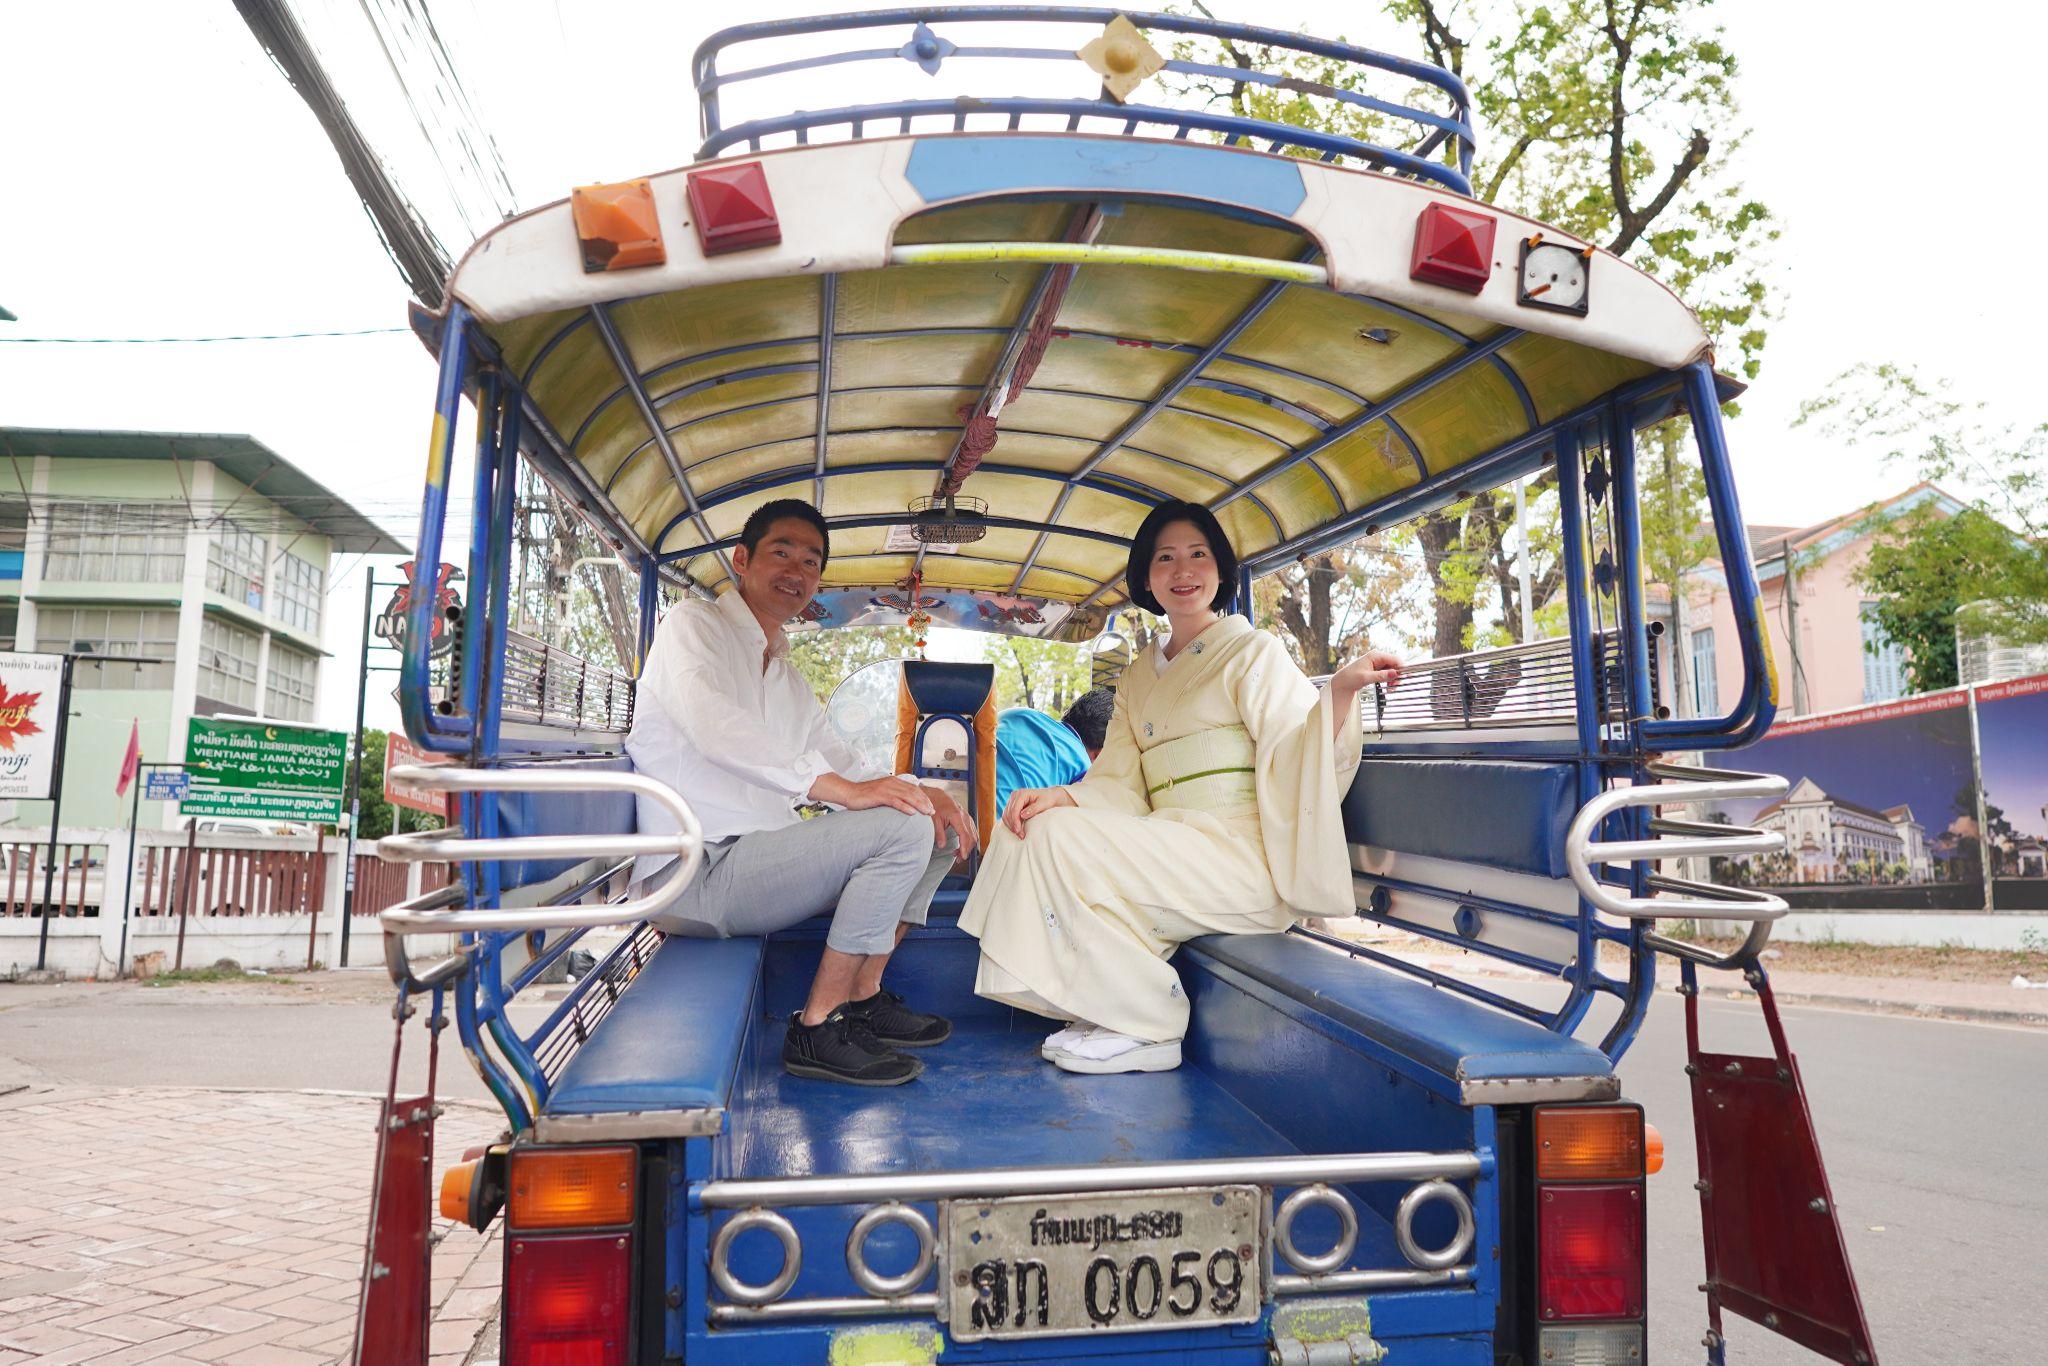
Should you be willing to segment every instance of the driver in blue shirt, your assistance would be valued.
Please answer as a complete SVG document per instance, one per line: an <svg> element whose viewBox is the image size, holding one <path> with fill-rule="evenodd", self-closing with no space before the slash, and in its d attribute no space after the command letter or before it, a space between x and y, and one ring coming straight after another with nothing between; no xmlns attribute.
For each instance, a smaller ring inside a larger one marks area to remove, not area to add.
<svg viewBox="0 0 2048 1366"><path fill-rule="evenodd" d="M1114 689L1100 686L1084 694L1059 720L1027 706L1002 711L997 721L995 813L1005 810L1012 790L1056 786L1078 781L1101 749L1114 704Z"/></svg>

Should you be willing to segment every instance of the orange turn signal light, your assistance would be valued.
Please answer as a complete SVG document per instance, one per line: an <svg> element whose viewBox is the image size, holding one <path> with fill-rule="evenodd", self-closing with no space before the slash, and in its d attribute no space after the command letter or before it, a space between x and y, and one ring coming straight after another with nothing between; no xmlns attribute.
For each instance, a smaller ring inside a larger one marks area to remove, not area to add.
<svg viewBox="0 0 2048 1366"><path fill-rule="evenodd" d="M1645 1121L1644 1125L1645 1137L1645 1169L1647 1174L1656 1174L1663 1169L1665 1158L1665 1143L1660 1131L1653 1125Z"/></svg>
<svg viewBox="0 0 2048 1366"><path fill-rule="evenodd" d="M470 1207L471 1197L482 1161L478 1159L454 1164L443 1173L437 1206L442 1217L460 1223L469 1223L471 1218Z"/></svg>
<svg viewBox="0 0 2048 1366"><path fill-rule="evenodd" d="M523 1230L600 1227L629 1224L633 1216L637 1149L630 1147L604 1148L519 1148L510 1153L508 1227Z"/></svg>
<svg viewBox="0 0 2048 1366"><path fill-rule="evenodd" d="M1632 1180L1642 1177L1645 1167L1644 1123L1641 1110L1633 1105L1538 1108L1535 1119L1536 1159L1538 1180Z"/></svg>
<svg viewBox="0 0 2048 1366"><path fill-rule="evenodd" d="M586 274L665 264L666 254L649 180L643 179L618 183L573 188L571 198L572 214Z"/></svg>

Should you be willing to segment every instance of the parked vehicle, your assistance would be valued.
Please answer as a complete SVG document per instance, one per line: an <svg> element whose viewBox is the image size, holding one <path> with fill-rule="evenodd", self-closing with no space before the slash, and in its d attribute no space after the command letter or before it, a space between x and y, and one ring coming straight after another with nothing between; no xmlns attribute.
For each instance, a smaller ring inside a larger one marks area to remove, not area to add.
<svg viewBox="0 0 2048 1366"><path fill-rule="evenodd" d="M1650 1008L1658 954L1683 966L1705 1224L1707 1360L1732 1310L1843 1363L1874 1358L1760 951L1781 900L1661 875L1657 860L1770 848L1768 833L1676 818L1662 807L1782 789L1782 781L1658 757L1741 747L1768 728L1778 704L1719 409L1731 394L1697 317L1659 283L1573 235L1470 199L1471 103L1451 73L1347 45L1190 16L1011 6L887 12L742 25L708 39L692 63L706 130L696 165L555 202L493 228L456 267L443 310L412 319L441 366L415 565L440 565L461 398L477 403L469 609L453 648L460 688L437 707L430 680L430 584L414 592L400 696L413 742L469 761L405 775L464 797L460 829L385 839L386 855L465 860L461 881L383 915L401 1022L418 998L456 1033L508 1118L505 1139L453 1166L440 1208L481 1228L505 1219L504 1362L985 1361L1639 1363L1646 1352L1646 1232L1657 1141L1614 1073ZM638 565L642 657L664 593L714 593L745 512L781 492L810 495L832 522L833 551L811 624L933 623L1087 643L1123 603L1124 540L1149 506L1173 496L1216 508L1242 556L1241 604L1258 575L1520 477L1553 470L1562 504L1567 637L1411 666L1401 688L1368 696L1366 752L1345 809L1361 918L1540 970L1554 985L1540 997L1451 977L1318 929L1193 941L1175 959L1195 1010L1178 1072L1071 1080L1038 1060L1038 1032L969 993L976 946L952 922L966 887L951 885L890 968L918 1002L955 1020L943 1067L891 1091L827 1086L785 1076L771 1019L798 1005L822 929L739 940L661 940L622 870L657 847L695 859L696 841L635 834L634 796L688 803L623 760L631 681L507 639L517 466L527 460ZM1673 720L1652 703L1634 433L1689 416L1739 628L1743 683L1725 715ZM358 1360L424 1362L432 1097L392 1096L381 1142ZM727 93L849 62L934 68L994 55L1019 63L1092 61L1108 84L1099 98L895 99L725 123ZM1260 84L1370 112L1383 142L1150 103L1133 83L1161 63L1179 74ZM1775 1049L1764 1058L1702 1052L1692 994L1702 973L1740 972L1758 993ZM537 1025L507 1004L593 926L635 927ZM1361 79L1339 86L1168 55L1183 35L1330 60ZM1670 917L1738 922L1749 937L1718 955L1658 932ZM1043 48L970 47L980 19L1060 25ZM461 933L454 955L415 963L412 935ZM1073 24L1106 25L1077 59Z"/></svg>

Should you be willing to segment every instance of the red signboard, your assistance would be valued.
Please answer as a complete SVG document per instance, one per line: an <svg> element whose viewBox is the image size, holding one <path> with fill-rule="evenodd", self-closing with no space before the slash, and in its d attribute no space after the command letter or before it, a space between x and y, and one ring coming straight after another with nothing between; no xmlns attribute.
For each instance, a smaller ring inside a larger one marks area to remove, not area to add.
<svg viewBox="0 0 2048 1366"><path fill-rule="evenodd" d="M430 753L418 747L403 735L395 732L387 736L383 782L384 797L389 803L439 817L445 820L449 817L448 794L393 781L391 775L394 768L445 763L447 756Z"/></svg>

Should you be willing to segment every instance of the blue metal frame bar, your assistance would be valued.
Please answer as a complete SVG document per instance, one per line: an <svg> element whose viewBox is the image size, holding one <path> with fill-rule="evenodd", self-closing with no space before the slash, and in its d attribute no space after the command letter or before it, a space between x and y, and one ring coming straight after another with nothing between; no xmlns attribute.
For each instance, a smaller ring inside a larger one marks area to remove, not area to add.
<svg viewBox="0 0 2048 1366"><path fill-rule="evenodd" d="M759 138L759 123L724 131L719 116L719 87L744 79L791 72L845 58L814 58L721 77L715 68L719 53L737 43L826 32L940 23L1036 21L1098 25L1104 22L1103 10L1069 6L941 7L781 20L733 26L712 35L701 44L691 59L705 140L700 159L732 141ZM1449 96L1456 118L1447 129L1445 119L1408 106L1391 106L1387 111L1456 138L1456 172L1424 161L1419 172L1467 194L1475 140L1470 127L1471 98L1461 79L1445 69L1346 44L1260 26L1221 22L1204 16L1126 12L1124 17L1144 29L1260 44L1387 72L1434 87ZM1245 126L1233 135L1276 137L1306 147L1303 130L1257 120L1236 120ZM1072 101L1083 113L1134 119L1151 113L1104 101ZM1008 57L1074 58L1066 49L993 49ZM877 106L836 121L857 122L902 116L896 106ZM1336 138L1327 150L1377 156L1388 150ZM1196 126L1185 111L1161 110L1162 121L1184 130ZM1338 90L1316 84L1310 92L1340 98ZM901 57L901 51L869 50L874 58ZM943 55L977 55L977 50L953 48ZM1244 79L1242 73L1224 72L1227 79ZM1407 162L1417 159L1404 153L1392 154Z"/></svg>
<svg viewBox="0 0 2048 1366"><path fill-rule="evenodd" d="M1759 587L1728 454L1716 381L1709 362L1703 360L1685 368L1681 375L1714 522L1718 551L1726 574L1743 667L1743 689L1733 709L1723 717L1647 720L1640 727L1646 744L1658 748L1734 748L1759 740L1775 719L1778 702L1777 680L1766 637Z"/></svg>
<svg viewBox="0 0 2048 1366"><path fill-rule="evenodd" d="M456 429L469 356L467 308L455 300L443 324L442 352L420 519L418 550L415 556L399 687L401 713L410 738L432 753L460 753L464 747L464 728L442 726L431 708L431 627L436 606L434 590L441 556Z"/></svg>
<svg viewBox="0 0 2048 1366"><path fill-rule="evenodd" d="M637 654L634 673L636 679L644 673L654 639L659 608L659 565L651 554L640 559L638 591Z"/></svg>
<svg viewBox="0 0 2048 1366"><path fill-rule="evenodd" d="M1230 142L1282 132L1273 148L1300 147L1341 156L1351 155L1467 196L1472 193L1469 175L1399 150L1338 135L1238 116L1138 104L1112 105L1095 100L1026 97L962 98L955 99L907 100L796 113L753 120L704 139L697 158L705 161L740 143L759 153L764 139L783 133L797 133L799 145L806 143L812 128L864 125L871 120L895 119L904 122L920 117L950 116L960 131L968 115L1003 115L1015 118L1033 114L1065 116L1074 130L1083 118L1105 118L1124 124L1126 133L1141 124L1228 134Z"/></svg>
<svg viewBox="0 0 2048 1366"><path fill-rule="evenodd" d="M1590 418L1581 416L1560 434L1555 460L1559 491L1562 571L1570 632L1575 723L1581 755L1575 766L1577 806L1582 807L1602 788L1601 774L1595 759L1602 745L1598 658L1590 609L1592 589L1584 517L1582 467L1584 433ZM1569 1014L1574 1028L1590 1003L1585 974L1597 963L1597 917L1591 905L1580 897L1577 963L1579 974L1560 1017Z"/></svg>
<svg viewBox="0 0 2048 1366"><path fill-rule="evenodd" d="M820 282L820 330L816 368L817 381L815 447L814 503L822 504L828 444L832 390L832 354L836 324L837 273L827 273Z"/></svg>
<svg viewBox="0 0 2048 1366"><path fill-rule="evenodd" d="M714 534L702 515L695 492L669 436L653 406L635 363L612 321L607 303L591 305L589 313L649 432L654 445L659 449L702 535L710 539ZM719 560L727 575L731 576L732 568L724 552L719 551Z"/></svg>

